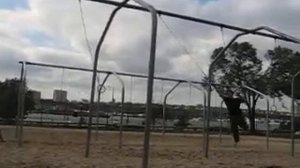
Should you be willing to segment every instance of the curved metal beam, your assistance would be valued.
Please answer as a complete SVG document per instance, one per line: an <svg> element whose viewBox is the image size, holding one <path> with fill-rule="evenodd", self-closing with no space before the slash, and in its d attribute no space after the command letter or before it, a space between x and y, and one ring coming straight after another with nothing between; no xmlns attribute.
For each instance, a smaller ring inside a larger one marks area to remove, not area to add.
<svg viewBox="0 0 300 168"><path fill-rule="evenodd" d="M250 31L249 29L236 26L218 22L194 17L170 12L161 10L157 10L157 13L160 15L168 16L169 17L176 18L189 21L200 23L208 25L215 26L228 29L242 32L246 32ZM271 38L279 39L284 41L293 42L295 42L290 39L279 36L276 36L271 34L260 32L253 32L252 34L266 37ZM118 6L120 3L120 2L105 0L88 0L90 1L102 3L110 5ZM140 7L135 5L127 4L123 7L130 9L132 9L140 11L147 12L148 10L142 7Z"/></svg>
<svg viewBox="0 0 300 168"><path fill-rule="evenodd" d="M292 97L291 106L291 130L290 134L291 138L291 156L294 156L295 152L295 135L294 137L295 131L295 125L294 123L295 119L294 121L295 115L295 100L294 93L295 87L294 89L295 81L296 77L300 74L300 71L299 71L292 77L291 86L291 99Z"/></svg>
<svg viewBox="0 0 300 168"><path fill-rule="evenodd" d="M90 105L89 117L88 124L87 136L86 145L85 157L87 157L89 156L90 146L91 133L92 121L92 114L94 103L95 88L96 84L97 69L98 65L98 61L100 50L105 38L109 28L116 14L129 0L124 0L118 7L113 10L107 23L103 32L97 45L94 58L93 69L92 82L91 86Z"/></svg>
<svg viewBox="0 0 300 168"><path fill-rule="evenodd" d="M261 30L262 29L277 35L280 37L287 39L289 39L291 43L292 42L300 44L300 39L298 38L296 38L292 36L279 31L270 27L266 26L261 26Z"/></svg>
<svg viewBox="0 0 300 168"><path fill-rule="evenodd" d="M163 106L163 121L162 128L163 126L162 130L163 136L165 133L165 127L166 113L167 99L170 94L179 86L181 82L177 82L166 94L164 97Z"/></svg>

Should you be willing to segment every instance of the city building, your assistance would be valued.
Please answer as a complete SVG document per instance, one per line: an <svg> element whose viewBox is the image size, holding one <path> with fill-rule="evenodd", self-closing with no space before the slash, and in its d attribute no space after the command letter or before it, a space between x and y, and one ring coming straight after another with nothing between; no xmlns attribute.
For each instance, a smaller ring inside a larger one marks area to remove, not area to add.
<svg viewBox="0 0 300 168"><path fill-rule="evenodd" d="M30 98L31 96L35 105L36 106L40 106L41 104L41 92L40 91L30 90L27 92L30 96Z"/></svg>
<svg viewBox="0 0 300 168"><path fill-rule="evenodd" d="M53 101L56 102L67 102L68 101L67 98L67 91L63 90L54 90L53 93Z"/></svg>

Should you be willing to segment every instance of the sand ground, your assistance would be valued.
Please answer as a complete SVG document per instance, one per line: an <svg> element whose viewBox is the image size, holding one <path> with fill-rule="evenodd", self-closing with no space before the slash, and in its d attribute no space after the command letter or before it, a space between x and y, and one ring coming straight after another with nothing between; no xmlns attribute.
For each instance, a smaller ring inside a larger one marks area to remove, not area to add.
<svg viewBox="0 0 300 168"><path fill-rule="evenodd" d="M124 140L122 149L118 149L118 132L104 131L100 131L99 139L95 141L95 134L92 135L92 142L90 156L89 158L84 158L86 134L85 130L72 129L42 128L25 127L24 132L24 144L22 148L16 148L16 141L14 138L14 127L8 126L2 126L0 127L7 142L0 144L0 168L26 168L59 168L63 167L74 168L134 168L141 167L141 163L143 139L143 133L128 132L124 133ZM247 136L241 136L241 142L237 148L233 147L232 137L225 135L221 145L217 136L211 136L210 141L210 150L208 159L203 157L202 148L202 139L201 135L191 134L167 134L163 136L159 133L154 133L151 135L150 168L252 168L300 168L300 140L298 143L296 157L289 156L290 148L288 139L274 138L270 138L270 149L267 151L264 137Z"/></svg>

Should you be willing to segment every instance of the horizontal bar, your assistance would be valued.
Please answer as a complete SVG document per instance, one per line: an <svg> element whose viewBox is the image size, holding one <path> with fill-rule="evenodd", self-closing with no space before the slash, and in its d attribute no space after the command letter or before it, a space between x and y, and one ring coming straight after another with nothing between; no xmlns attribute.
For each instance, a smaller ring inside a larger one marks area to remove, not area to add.
<svg viewBox="0 0 300 168"><path fill-rule="evenodd" d="M242 85L242 87L256 93L262 96L264 97L262 98L268 99L268 96L265 94L257 90L246 85Z"/></svg>
<svg viewBox="0 0 300 168"><path fill-rule="evenodd" d="M58 65L41 63L33 62L23 62L27 65L37 66L53 68L66 69L72 70L89 72L93 72L93 70L91 69L74 67L70 66ZM112 74L116 73L118 75L122 76L126 76L140 78L148 78L148 76L146 75L136 74L130 73L118 72L103 70L97 70L98 73ZM171 78L161 77L154 77L154 79L159 80L169 81L176 82L188 83L199 84L205 84L202 82L196 81L192 81L180 79ZM22 61L19 61L19 63L22 63Z"/></svg>
<svg viewBox="0 0 300 168"><path fill-rule="evenodd" d="M157 10L157 13L160 15L181 19L194 22L210 25L237 31L244 32L251 34L262 36L270 38L279 39L281 40L295 43L295 41L290 40L290 39L267 33L259 32L251 32L251 30L249 29L244 28L227 24L222 23L208 20L198 18L179 14L161 10ZM90 1L102 3L109 5L119 6L120 4L120 2L105 0L87 0ZM141 11L148 12L148 10L142 7L130 4L126 4L125 6L124 4L124 8L132 9Z"/></svg>

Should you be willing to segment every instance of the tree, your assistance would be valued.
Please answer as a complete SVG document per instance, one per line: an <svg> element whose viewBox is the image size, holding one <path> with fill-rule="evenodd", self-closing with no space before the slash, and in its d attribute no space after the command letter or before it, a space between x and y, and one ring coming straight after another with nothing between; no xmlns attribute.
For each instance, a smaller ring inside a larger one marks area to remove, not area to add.
<svg viewBox="0 0 300 168"><path fill-rule="evenodd" d="M276 97L280 97L284 95L290 96L291 94L291 82L293 75L297 73L300 69L300 54L299 52L295 52L291 49L278 46L280 47L277 47L273 50L268 50L266 54L265 53L265 58L270 61L270 65L266 71L266 75L271 96ZM295 86L296 88L296 98L300 100L300 91L299 93L300 87L300 81L299 77L295 80L296 84Z"/></svg>
<svg viewBox="0 0 300 168"><path fill-rule="evenodd" d="M21 82L17 79L7 79L3 82L0 81L0 117L9 121L11 121L16 117L18 110L18 96L19 86ZM25 97L25 113L28 109L29 110L34 108L34 103L32 97L28 94L26 94Z"/></svg>
<svg viewBox="0 0 300 168"><path fill-rule="evenodd" d="M262 71L262 61L257 58L257 54L256 50L250 43L246 42L238 43L236 42L228 49L226 53L215 65L213 69L213 81L220 84L219 86L215 86L215 88L219 94L223 94L227 90L235 91L240 88L244 84L258 90L263 90L264 83L266 82L264 79L264 74L260 71ZM246 100L246 104L248 109L248 115L250 122L250 128L252 133L255 133L255 108L260 95L246 89L241 89L240 91L243 96ZM215 49L211 57L211 60L215 60L217 53L223 49L223 47Z"/></svg>

